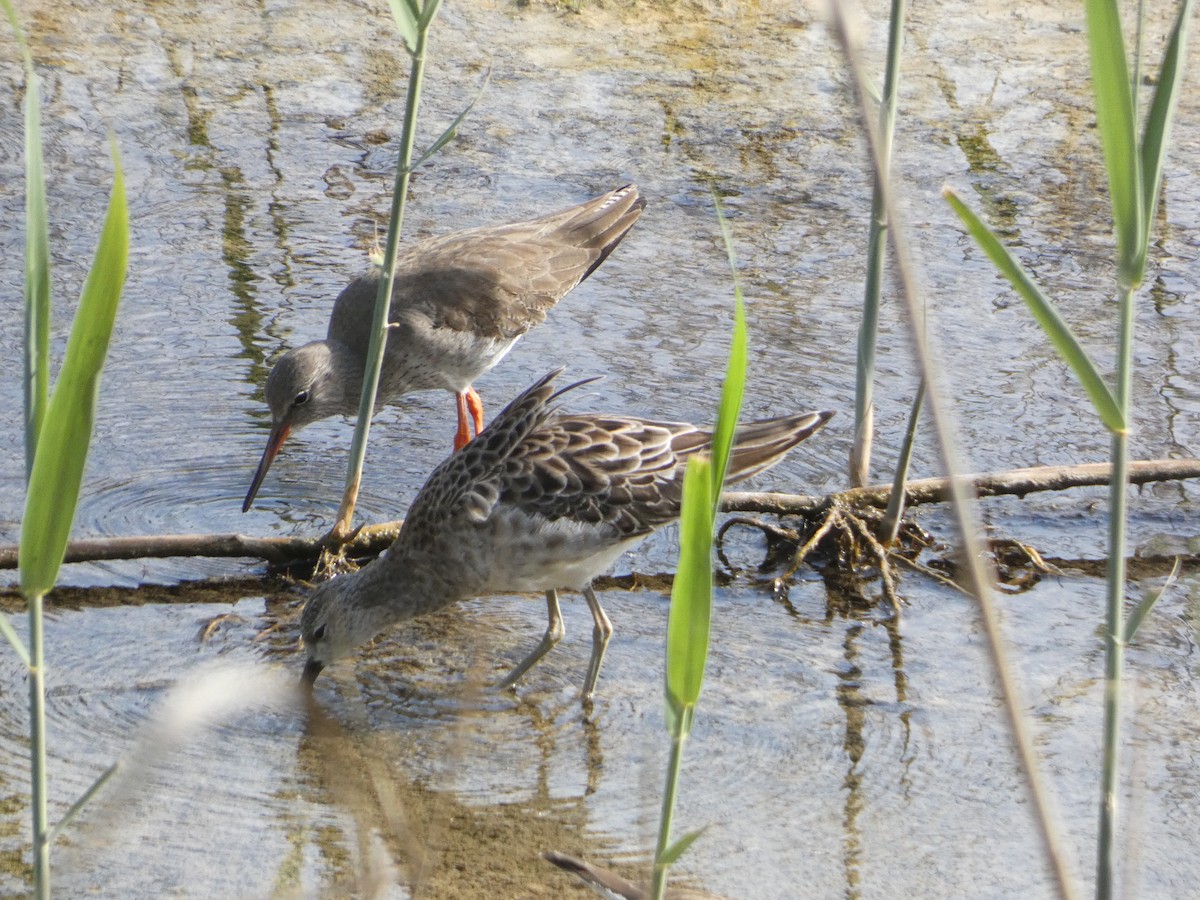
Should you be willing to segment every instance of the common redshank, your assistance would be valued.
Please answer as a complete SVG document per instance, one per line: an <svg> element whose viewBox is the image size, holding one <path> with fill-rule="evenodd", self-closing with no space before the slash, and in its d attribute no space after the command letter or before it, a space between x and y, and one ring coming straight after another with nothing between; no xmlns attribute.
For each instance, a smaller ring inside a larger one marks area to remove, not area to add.
<svg viewBox="0 0 1200 900"><path fill-rule="evenodd" d="M455 393L459 417L454 448L460 449L483 425L482 403L471 384L500 361L525 332L542 322L555 304L601 265L637 220L646 203L632 183L571 208L528 221L460 231L423 241L398 255L390 311L390 329L376 401L377 409L414 390L443 389ZM376 268L345 287L334 303L326 338L288 351L277 361L266 381L266 398L273 418L265 450L244 501L243 513L250 507L271 464L289 434L310 423L333 415L354 415L358 412L380 270Z"/></svg>
<svg viewBox="0 0 1200 900"><path fill-rule="evenodd" d="M308 658L303 678L310 685L324 668L397 622L434 611L460 600L495 593L545 591L549 625L539 644L499 685L509 688L560 640L565 631L557 596L559 588L582 592L594 618L593 649L581 697L591 699L612 626L590 584L624 552L679 515L683 475L689 455L709 450L711 434L690 424L651 421L615 415L573 415L558 411L556 398L587 381L556 391L557 370L546 375L506 407L478 436L435 469L411 506L398 538L379 558L356 572L321 583L305 605L300 624ZM739 481L767 468L825 424L832 412L815 412L748 423L737 430L728 481Z"/></svg>

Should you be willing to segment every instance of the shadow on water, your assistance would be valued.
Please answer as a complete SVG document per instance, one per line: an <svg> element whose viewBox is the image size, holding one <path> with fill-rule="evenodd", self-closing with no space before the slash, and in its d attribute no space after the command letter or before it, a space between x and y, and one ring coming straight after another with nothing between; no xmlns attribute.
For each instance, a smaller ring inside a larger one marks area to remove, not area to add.
<svg viewBox="0 0 1200 900"><path fill-rule="evenodd" d="M277 352L323 335L332 298L363 269L387 213L407 68L383 4L155 4L127 7L71 1L24 10L44 82L58 358L107 192L106 133L113 128L126 165L135 242L75 533L85 536L185 533L322 534L335 514L351 432L345 422L326 421L291 439L249 515L239 509L266 435L262 383ZM870 183L840 60L812 11L789 3L520 5L501 2L445 5L434 33L420 145L455 118L490 65L493 81L454 143L415 176L403 239L525 218L636 180L650 205L619 251L478 385L490 412L553 365L607 377L580 400L592 408L701 422L711 419L726 353L731 285L708 193L713 184L728 201L752 334L748 417L815 408L849 409ZM510 694L486 688L527 652L546 626L537 598L489 597L405 626L320 679L313 713L285 703L233 713L157 759L143 789L112 825L99 806L56 852L59 890L134 897L331 895L386 880L384 895L562 897L570 881L540 858L555 849L641 876L648 870L666 753L661 688L667 587L655 574L602 583L601 598L616 627L591 717L576 700L591 643L586 604L565 600L566 639ZM1049 890L982 650L973 607L949 586L905 573L898 617L804 567L781 588L755 583L747 568L718 587L708 679L685 759L679 829L710 828L679 864L682 880L734 897L839 896L1047 896ZM1110 242L1078 8L1036 1L1018 6L953 4L914 10L895 162L926 274L930 323L941 331L974 470L1101 460L1108 445L1054 352L936 198L946 180L973 189L1090 347L1107 340ZM168 704L216 663L236 662L290 683L298 670L293 619L305 590L264 578L254 561L148 560L72 566L50 609L51 803L57 815L113 760L135 753ZM1186 568L1129 650L1137 706L1130 723L1130 893L1166 897L1195 882L1198 575ZM1006 630L1072 848L1086 870L1095 827L1102 587L1093 572L1064 566L1026 591L1001 598ZM1141 307L1136 456L1195 455L1200 439L1196 227L1200 220L1196 87L1186 84L1167 170L1153 283ZM447 398L425 394L378 416L359 507L370 521L399 518L449 443ZM1101 559L1102 490L987 501L988 525L1061 561ZM0 656L0 894L20 894L28 885L24 679L11 653ZM1195 551L1195 486L1151 486L1138 493L1131 541L1147 561ZM885 314L876 395L880 473L889 465L914 388L904 330ZM841 487L849 437L844 416L755 486L815 494ZM4 115L0 137L0 280L21 283L21 116ZM25 497L20 453L0 454L0 541L15 541ZM670 528L618 564L618 573L671 573L676 551ZM20 391L0 391L0 442L19 448ZM5 98L21 97L21 69L12 53L0 56ZM914 476L939 473L933 446L919 440ZM1161 586L1161 569L1134 570L1131 595ZM0 316L0 343L19 346L20 321ZM935 535L950 533L939 511L921 511L918 521ZM878 63L885 36L871 32L866 52Z"/></svg>

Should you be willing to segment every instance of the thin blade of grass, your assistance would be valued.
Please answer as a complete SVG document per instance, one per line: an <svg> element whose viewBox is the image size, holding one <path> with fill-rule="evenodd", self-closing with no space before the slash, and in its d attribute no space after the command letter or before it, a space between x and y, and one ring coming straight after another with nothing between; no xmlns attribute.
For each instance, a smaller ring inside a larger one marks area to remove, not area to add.
<svg viewBox="0 0 1200 900"><path fill-rule="evenodd" d="M483 82L475 96L432 145L415 161L410 164L409 171L414 171L418 168L456 137L458 127L483 95L489 85L492 72L489 66Z"/></svg>
<svg viewBox="0 0 1200 900"><path fill-rule="evenodd" d="M11 624L7 614L0 613L0 632L6 639L17 654L23 664L28 668L30 664L31 660L29 652L24 643Z"/></svg>
<svg viewBox="0 0 1200 900"><path fill-rule="evenodd" d="M968 207L961 201L952 189L946 187L942 192L980 247L1014 286L1063 359L1075 374L1105 425L1114 433L1126 430L1125 419L1112 393L1071 329L1024 269L987 225Z"/></svg>
<svg viewBox="0 0 1200 900"><path fill-rule="evenodd" d="M87 805L93 798L116 774L121 766L119 761L111 764L71 806L60 821L49 830L45 841L52 845L66 828Z"/></svg>
<svg viewBox="0 0 1200 900"><path fill-rule="evenodd" d="M1181 565L1181 559L1176 557L1173 567L1166 580L1159 590L1147 593L1130 614L1126 622L1123 640L1125 644L1131 643L1145 618L1165 593L1176 581Z"/></svg>
<svg viewBox="0 0 1200 900"><path fill-rule="evenodd" d="M423 30L427 29L440 8L441 0L426 0L426 3L422 11L418 21L419 27Z"/></svg>
<svg viewBox="0 0 1200 900"><path fill-rule="evenodd" d="M905 509L905 492L904 488L910 469L916 434L927 386L923 376L919 382L910 410L910 414L894 474L891 493L879 531L885 546L890 546L895 542Z"/></svg>
<svg viewBox="0 0 1200 900"><path fill-rule="evenodd" d="M920 373L927 383L926 401L937 447L946 471L950 474L951 510L961 542L962 585L975 598L985 643L1015 751L1027 783L1035 824L1041 835L1044 858L1053 875L1059 895L1071 899L1078 894L1050 797L1044 783L1022 700L1008 659L993 595L993 582L979 536L984 532L966 478L958 474L965 470L958 460L955 417L940 378L945 373L931 352L934 341L922 324L924 317L919 301L918 279L901 206L897 202L890 182L880 179L890 224L889 229L899 288ZM829 5L833 33L846 58L868 142L873 170L878 173L888 169L881 157L877 125L862 101L862 66L855 42L851 39L848 18L859 11L851 0Z"/></svg>
<svg viewBox="0 0 1200 900"><path fill-rule="evenodd" d="M427 28L414 28L413 43L409 45L411 64L403 124L380 280L375 302L359 407L351 447L343 496L336 522L327 538L343 544L352 532L353 515L360 485L385 348L399 239L402 230L406 198L411 172L414 141L424 75ZM410 0L409 10L416 12L415 0ZM397 16L397 26L402 24Z"/></svg>
<svg viewBox="0 0 1200 900"><path fill-rule="evenodd" d="M1183 0L1178 17L1169 38L1152 104L1146 120L1142 144L1140 149L1145 226L1141 241L1141 253L1145 254L1155 212L1164 158L1174 111L1177 101L1186 58L1186 39L1194 5L1193 0Z"/></svg>
<svg viewBox="0 0 1200 900"><path fill-rule="evenodd" d="M1123 285L1134 287L1141 282L1145 263L1142 182L1133 108L1133 98L1119 13L1115 0L1085 0L1088 38L1098 128L1106 164L1118 249L1118 273Z"/></svg>
<svg viewBox="0 0 1200 900"><path fill-rule="evenodd" d="M406 47L411 53L417 45L418 25L420 14L412 0L388 0L395 24Z"/></svg>
<svg viewBox="0 0 1200 900"><path fill-rule="evenodd" d="M24 393L26 481L30 477L49 392L50 265L49 258L49 235L40 122L40 89L32 58L16 13L9 0L0 0L20 48L26 77L26 91L23 103L25 131L26 189L25 319Z"/></svg>
<svg viewBox="0 0 1200 900"><path fill-rule="evenodd" d="M668 866L673 865L686 850L700 837L708 830L708 824L684 835L668 847L657 861L659 865Z"/></svg>
<svg viewBox="0 0 1200 900"><path fill-rule="evenodd" d="M108 210L93 263L84 286L61 370L48 405L30 481L21 532L19 563L22 592L27 596L42 595L53 587L64 555L76 507L94 419L98 386L126 273L129 244L128 214L119 155L113 142L114 179Z"/></svg>
<svg viewBox="0 0 1200 900"><path fill-rule="evenodd" d="M867 266L864 280L863 311L858 333L856 367L854 438L848 462L850 487L863 487L868 485L874 432L874 390L879 322L888 226L882 191L877 178L874 183L867 246ZM889 20L887 53L882 94L877 98L882 160L890 167L896 115L901 56L903 47L907 0L892 0ZM886 170L880 177L891 177Z"/></svg>
<svg viewBox="0 0 1200 900"><path fill-rule="evenodd" d="M691 718L684 713L698 702L707 655L711 614L712 574L712 464L708 459L692 456L685 471L680 527L680 557L672 591L667 633L666 696L674 720L673 725L684 730L675 733L684 735Z"/></svg>
<svg viewBox="0 0 1200 900"><path fill-rule="evenodd" d="M8 20L14 32L19 45L23 53L28 49L24 38L24 34L22 30L14 8L11 4L10 0L0 0L0 7L2 7Z"/></svg>
<svg viewBox="0 0 1200 900"><path fill-rule="evenodd" d="M742 403L747 372L748 340L743 298L738 272L737 260L730 229L717 192L713 190L712 195L734 282L735 318L722 393L712 444L712 476L713 480L712 507L710 518L710 541L712 522L716 515L727 470Z"/></svg>
<svg viewBox="0 0 1200 900"><path fill-rule="evenodd" d="M49 395L50 270L48 217L47 213L40 124L39 82L27 56L27 86L25 99L26 213L26 269L25 288L26 336L25 408L26 478L30 476Z"/></svg>

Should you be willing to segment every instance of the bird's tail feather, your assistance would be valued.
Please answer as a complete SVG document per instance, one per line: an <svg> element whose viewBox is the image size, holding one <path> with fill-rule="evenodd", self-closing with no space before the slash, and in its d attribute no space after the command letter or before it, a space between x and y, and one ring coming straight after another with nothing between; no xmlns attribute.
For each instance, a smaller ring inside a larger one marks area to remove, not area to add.
<svg viewBox="0 0 1200 900"><path fill-rule="evenodd" d="M583 275L581 281L587 278L606 260L640 216L646 204L645 198L641 196L636 185L629 184L597 199L596 205L589 205L568 226L571 230L582 232L580 245L599 250L600 254Z"/></svg>
<svg viewBox="0 0 1200 900"><path fill-rule="evenodd" d="M735 434L734 445L727 473L727 483L734 483L751 477L767 469L782 459L787 452L822 428L835 413L829 411L804 413L747 423L739 427Z"/></svg>

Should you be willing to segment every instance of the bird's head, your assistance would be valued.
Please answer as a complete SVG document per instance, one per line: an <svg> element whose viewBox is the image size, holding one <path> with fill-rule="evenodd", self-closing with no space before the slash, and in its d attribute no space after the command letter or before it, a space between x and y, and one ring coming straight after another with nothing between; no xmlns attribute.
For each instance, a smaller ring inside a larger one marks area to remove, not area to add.
<svg viewBox="0 0 1200 900"><path fill-rule="evenodd" d="M244 512L249 509L274 459L292 432L320 419L347 412L345 376L340 373L332 344L322 341L317 341L289 351L280 358L269 374L266 385L266 397L272 416L272 425L267 444L243 505Z"/></svg>
<svg viewBox="0 0 1200 900"><path fill-rule="evenodd" d="M311 684L324 668L349 654L360 644L372 637L372 633L363 634L353 607L353 591L354 573L333 578L318 585L304 607L301 618L301 635L307 658L303 677L304 683Z"/></svg>
<svg viewBox="0 0 1200 900"><path fill-rule="evenodd" d="M276 363L269 375L266 384L266 399L271 412L273 431L283 427L296 430L321 419L346 412L346 383L337 359L334 345L326 341L316 341L288 351Z"/></svg>

